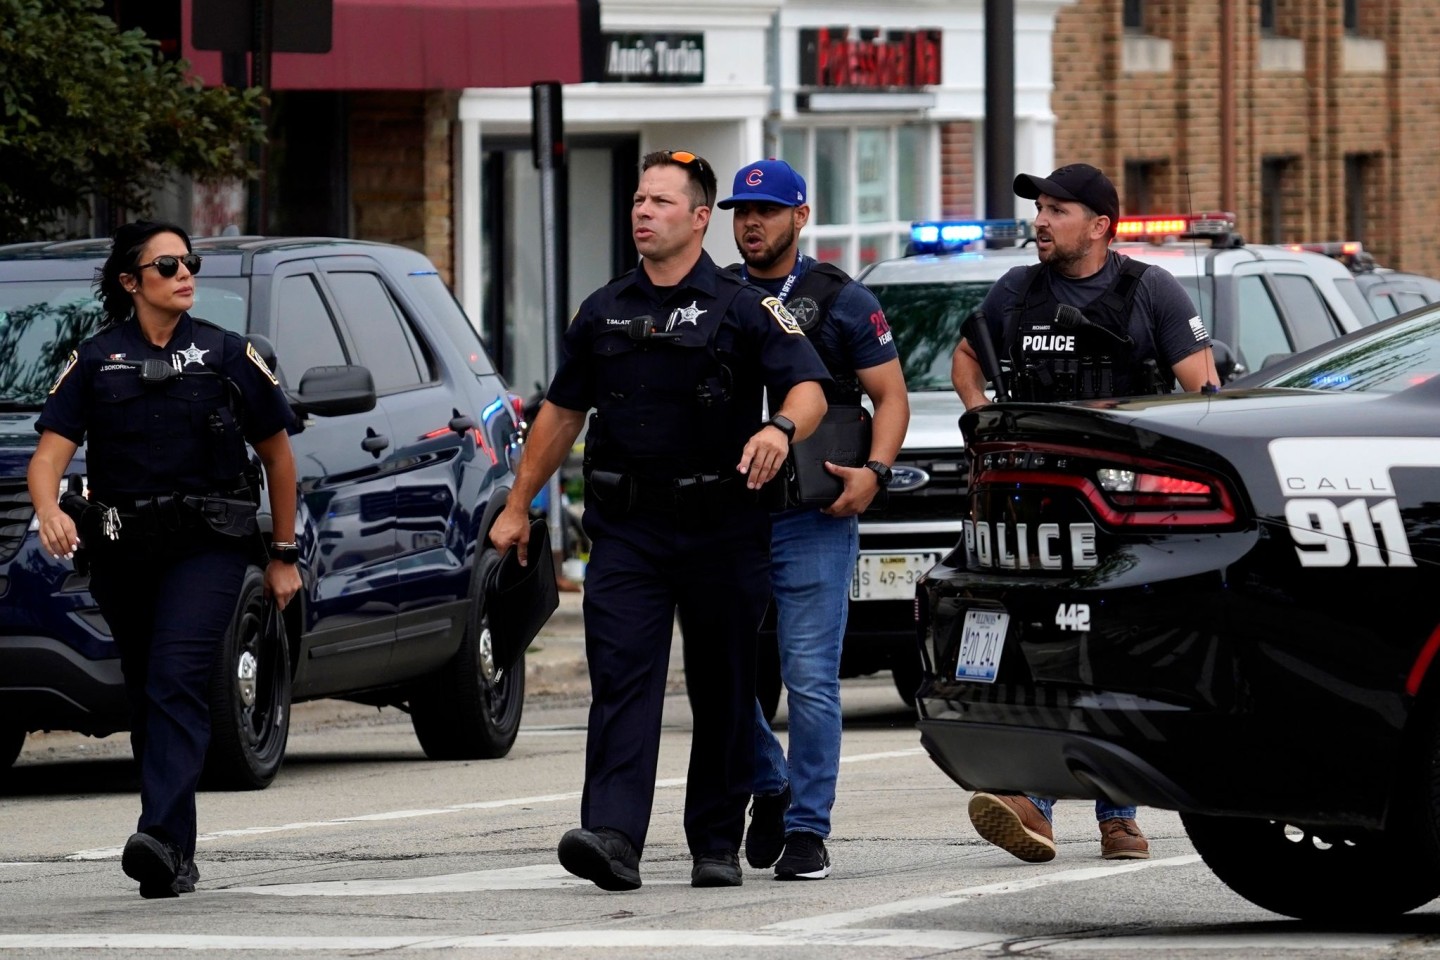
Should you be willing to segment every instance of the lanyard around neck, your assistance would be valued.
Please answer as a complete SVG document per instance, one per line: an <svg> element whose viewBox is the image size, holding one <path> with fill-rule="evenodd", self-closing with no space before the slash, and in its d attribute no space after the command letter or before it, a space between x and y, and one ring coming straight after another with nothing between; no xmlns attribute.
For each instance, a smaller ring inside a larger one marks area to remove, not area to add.
<svg viewBox="0 0 1440 960"><path fill-rule="evenodd" d="M786 301L795 283L808 269L810 258L803 254L797 254L795 266L776 295L782 304ZM748 268L742 263L741 270L741 277L747 281L751 279L748 272Z"/></svg>

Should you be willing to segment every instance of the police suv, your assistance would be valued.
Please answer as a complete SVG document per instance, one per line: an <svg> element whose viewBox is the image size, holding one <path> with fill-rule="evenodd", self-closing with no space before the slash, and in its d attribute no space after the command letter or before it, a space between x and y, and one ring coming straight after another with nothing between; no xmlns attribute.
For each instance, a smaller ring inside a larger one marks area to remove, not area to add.
<svg viewBox="0 0 1440 960"><path fill-rule="evenodd" d="M964 410L950 383L951 356L965 318L981 303L992 284L1011 268L1037 262L1034 246L995 247L997 241L1026 243L1030 231L1026 220L920 222L913 225L909 256L874 264L858 276L878 297L896 339L909 391L911 419L884 506L873 506L860 519L860 557L852 581L842 675L853 676L890 668L899 694L912 704L920 670L914 651L914 588L918 578L959 541L969 475L958 420ZM1193 216L1125 218L1118 223L1114 251L1172 272L1189 293L1216 345L1217 364L1226 380L1375 322L1376 317L1347 266L1328 255L1278 246L1245 244L1228 213Z"/></svg>

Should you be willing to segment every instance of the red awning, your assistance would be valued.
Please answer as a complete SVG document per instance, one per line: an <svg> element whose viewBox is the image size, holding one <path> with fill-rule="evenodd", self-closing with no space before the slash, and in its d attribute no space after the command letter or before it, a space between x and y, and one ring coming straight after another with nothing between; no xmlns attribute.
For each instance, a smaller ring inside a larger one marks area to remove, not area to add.
<svg viewBox="0 0 1440 960"><path fill-rule="evenodd" d="M539 81L579 82L581 78L581 33L579 0L334 0L333 46L327 54L275 53L272 60L272 88L277 90L450 89L526 86ZM191 38L192 0L182 0L182 53L198 76L211 86L222 81L221 53L194 49Z"/></svg>

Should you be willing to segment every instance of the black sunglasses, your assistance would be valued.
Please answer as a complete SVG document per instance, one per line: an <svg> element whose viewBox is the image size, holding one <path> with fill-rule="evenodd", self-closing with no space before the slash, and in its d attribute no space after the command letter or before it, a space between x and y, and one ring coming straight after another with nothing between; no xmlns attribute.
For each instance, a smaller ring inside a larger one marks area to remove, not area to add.
<svg viewBox="0 0 1440 960"><path fill-rule="evenodd" d="M199 274L203 258L199 254L190 253L179 257L167 255L158 257L150 263L137 265L136 272L153 266L162 278L174 278L178 272L179 267L182 263L191 275Z"/></svg>

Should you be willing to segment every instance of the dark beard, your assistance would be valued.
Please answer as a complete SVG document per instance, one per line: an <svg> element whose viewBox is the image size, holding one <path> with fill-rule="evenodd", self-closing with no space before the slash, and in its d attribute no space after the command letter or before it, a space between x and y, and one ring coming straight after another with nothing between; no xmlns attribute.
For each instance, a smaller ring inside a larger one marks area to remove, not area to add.
<svg viewBox="0 0 1440 960"><path fill-rule="evenodd" d="M741 242L737 242L737 249L742 259L750 270L767 271L777 263L796 242L796 232L792 221L788 234L781 236L775 244L769 247L759 256L753 256L748 253Z"/></svg>

